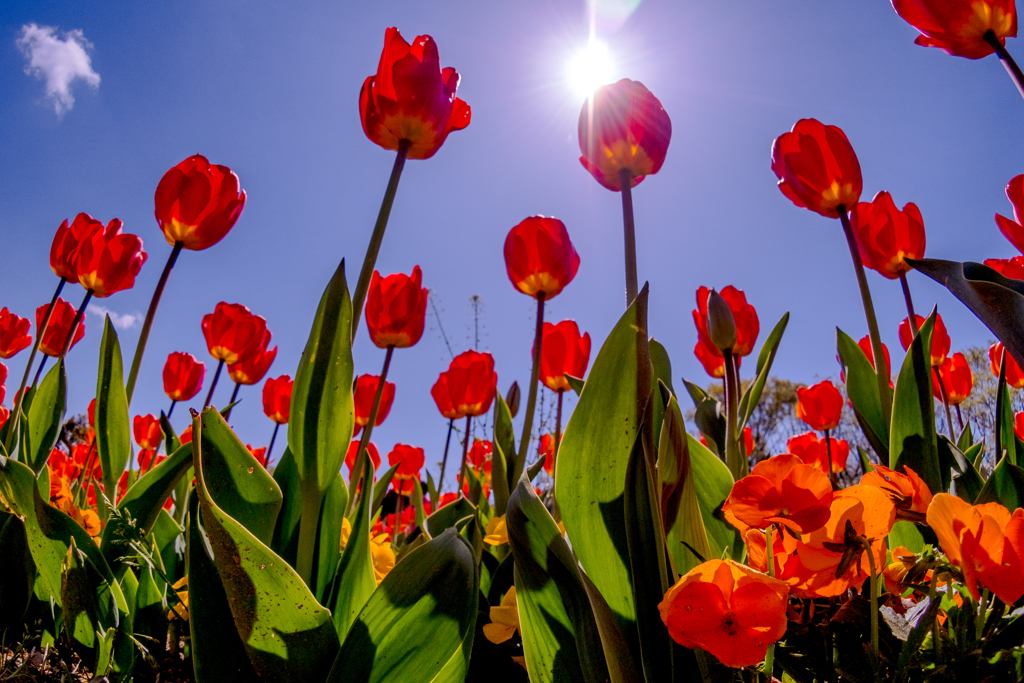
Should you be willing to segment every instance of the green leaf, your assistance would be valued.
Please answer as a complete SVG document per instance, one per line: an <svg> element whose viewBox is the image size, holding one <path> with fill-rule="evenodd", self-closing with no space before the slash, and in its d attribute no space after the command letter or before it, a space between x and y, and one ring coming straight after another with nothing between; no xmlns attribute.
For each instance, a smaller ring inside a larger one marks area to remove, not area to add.
<svg viewBox="0 0 1024 683"><path fill-rule="evenodd" d="M339 471L352 435L354 423L352 388L353 363L351 351L352 307L342 260L321 298L309 337L295 376L291 401L288 443L294 457L298 475L305 489L318 491L321 497Z"/></svg>
<svg viewBox="0 0 1024 683"><path fill-rule="evenodd" d="M957 446L961 452L966 452L970 447L974 445L973 434L971 428L970 422L967 422L957 441Z"/></svg>
<svg viewBox="0 0 1024 683"><path fill-rule="evenodd" d="M1011 511L1024 506L1024 470L1010 462L1008 455L1004 455L999 461L974 502L975 506L990 502L998 502Z"/></svg>
<svg viewBox="0 0 1024 683"><path fill-rule="evenodd" d="M694 419L695 424L708 443L708 448L724 461L725 444L727 424L724 412L724 406L721 402L709 397L703 400L695 410Z"/></svg>
<svg viewBox="0 0 1024 683"><path fill-rule="evenodd" d="M318 545L316 561L316 570L314 576L318 599L327 603L329 591L333 582L340 561L340 541L344 516L348 500L348 493L342 476L339 472L334 483L328 488L322 503L317 538Z"/></svg>
<svg viewBox="0 0 1024 683"><path fill-rule="evenodd" d="M296 464L290 448L286 448L273 473L273 477L281 489L283 498L282 506L276 521L271 548L292 566L296 565L300 521L302 512L302 497Z"/></svg>
<svg viewBox="0 0 1024 683"><path fill-rule="evenodd" d="M697 493L698 502L712 553L709 559L720 558L726 551L733 560L740 561L744 553L744 546L741 535L732 525L725 521L721 508L732 489L734 480L726 465L697 439L687 433L687 442Z"/></svg>
<svg viewBox="0 0 1024 683"><path fill-rule="evenodd" d="M888 461L889 428L885 419L878 388L877 376L871 363L862 349L850 336L837 328L837 348L845 378L847 395L857 414L863 430L882 461Z"/></svg>
<svg viewBox="0 0 1024 683"><path fill-rule="evenodd" d="M132 628L118 629L121 619L128 619L127 603L116 582L107 582L85 552L77 548L75 540L72 536L61 567L61 583L60 598L64 630L75 651L99 675L104 675L110 665L102 661L108 658L103 656L104 645L103 641L108 629L117 629L114 641L109 644L111 654L124 648L123 643L119 647L116 641L125 641Z"/></svg>
<svg viewBox="0 0 1024 683"><path fill-rule="evenodd" d="M676 395L671 379L672 375L671 362L667 351L663 345L652 337L649 341L649 349L653 370L653 377L662 381L668 388L673 395Z"/></svg>
<svg viewBox="0 0 1024 683"><path fill-rule="evenodd" d="M158 582L151 567L147 566L140 569L139 584L135 594L132 609L134 633L146 636L161 644L166 643L168 622L167 615L168 607L161 586L165 585L162 579ZM156 652L161 652L160 646L154 644Z"/></svg>
<svg viewBox="0 0 1024 683"><path fill-rule="evenodd" d="M969 503L974 504L984 487L985 483L971 461L969 459L964 472L958 476L954 476L954 490L956 495Z"/></svg>
<svg viewBox="0 0 1024 683"><path fill-rule="evenodd" d="M623 501L627 463L640 426L637 411L637 356L638 303L646 294L642 293L625 312L607 338L597 356L576 407L564 432L556 465L556 495L564 524L581 565L626 628L632 629L636 616L633 602L624 516Z"/></svg>
<svg viewBox="0 0 1024 683"><path fill-rule="evenodd" d="M183 567L184 559L184 548L188 541L187 536L179 540L184 531L166 510L161 508L151 533L166 575L174 579L187 573Z"/></svg>
<svg viewBox="0 0 1024 683"><path fill-rule="evenodd" d="M889 548L895 548L901 546L914 553L922 553L925 542L921 533L915 524L905 520L897 520L893 526L888 537Z"/></svg>
<svg viewBox="0 0 1024 683"><path fill-rule="evenodd" d="M1017 465L1015 427L1013 411L1006 379L1006 363L1001 363L999 373L997 388L995 443L996 449L996 458L1000 459L1005 456L1010 464Z"/></svg>
<svg viewBox="0 0 1024 683"><path fill-rule="evenodd" d="M629 642L619 623L618 619L587 575L580 573L581 582L587 594L600 638L610 683L642 683L644 679L641 665L636 661L633 651L637 647Z"/></svg>
<svg viewBox="0 0 1024 683"><path fill-rule="evenodd" d="M169 453L173 453L179 449L182 445L166 414L161 411L160 416L160 422L165 444L165 452Z"/></svg>
<svg viewBox="0 0 1024 683"><path fill-rule="evenodd" d="M28 425L25 431L25 461L36 474L42 470L57 440L63 422L66 406L66 376L63 359L48 372L36 391L27 414Z"/></svg>
<svg viewBox="0 0 1024 683"><path fill-rule="evenodd" d="M344 641L328 679L328 683L379 683L394 681L405 683L431 683L461 648L468 663L479 592L475 558L469 545L452 529L413 551L388 574L363 608Z"/></svg>
<svg viewBox="0 0 1024 683"><path fill-rule="evenodd" d="M340 560L328 603L332 609L333 621L339 640L343 642L357 616L377 586L373 566L370 543L370 530L372 523L369 496L361 495L352 522L352 529ZM364 459L364 471L369 477L371 464L368 459ZM361 483L357 477L352 489L357 489Z"/></svg>
<svg viewBox="0 0 1024 683"><path fill-rule="evenodd" d="M424 496L421 481L417 478L414 479L414 491L412 497L412 501L415 511L415 522L423 534L429 541L430 537L425 527L426 517L424 502Z"/></svg>
<svg viewBox="0 0 1024 683"><path fill-rule="evenodd" d="M578 378L573 376L566 373L564 375L570 386L577 395L578 397L582 393L585 382L582 378Z"/></svg>
<svg viewBox="0 0 1024 683"><path fill-rule="evenodd" d="M934 310L911 343L896 383L893 402L893 413L889 452L891 468L898 469L906 465L919 475L933 493L942 492L942 477L940 472L935 425L931 375L931 340L936 314Z"/></svg>
<svg viewBox="0 0 1024 683"><path fill-rule="evenodd" d="M454 501L438 509L429 516L426 521L427 530L432 537L436 537L442 534L446 529L455 527L459 521L476 514L476 508L461 496Z"/></svg>
<svg viewBox="0 0 1024 683"><path fill-rule="evenodd" d="M282 504L282 493L274 479L251 454L215 409L205 409L202 414L202 451L208 492L219 508L243 526L263 543L271 543L277 517Z"/></svg>
<svg viewBox="0 0 1024 683"><path fill-rule="evenodd" d="M397 464L390 468L375 482L373 490L374 492L370 515L376 515L382 505L392 480L397 470L399 465Z"/></svg>
<svg viewBox="0 0 1024 683"><path fill-rule="evenodd" d="M18 516L7 512L0 512L0 557L6 558L0 565L0 631L20 628L33 595L33 587L36 575L36 569L28 543L25 524Z"/></svg>
<svg viewBox="0 0 1024 683"><path fill-rule="evenodd" d="M544 458L539 459L527 468L526 474L529 481L533 482L543 469L545 461Z"/></svg>
<svg viewBox="0 0 1024 683"><path fill-rule="evenodd" d="M108 492L115 492L120 478L132 456L132 449L128 405L123 376L122 356L117 335L109 316L105 319L104 330L100 346L99 369L97 383L95 417L97 447L103 474L104 488ZM111 503L114 504L114 495L110 493Z"/></svg>
<svg viewBox="0 0 1024 683"><path fill-rule="evenodd" d="M318 603L303 581L294 570L242 524L219 507L208 488L212 472L206 469L206 453L195 452L197 487L203 521L217 571L226 593L234 622L253 667L263 680L324 680L338 650L338 641L329 610ZM214 425L214 442L224 443L216 431L224 420L214 409L205 409L201 423ZM206 429L195 429L203 438L193 440L193 446L207 445ZM268 540L273 530L272 518L265 532ZM280 491L268 476L277 497L280 507Z"/></svg>
<svg viewBox="0 0 1024 683"><path fill-rule="evenodd" d="M513 473L510 468L509 456L516 456L515 439L511 413L503 397L497 394L495 402L494 415L494 433L492 461L492 479L494 483L495 497L495 506L498 514L504 514L510 492L518 480L510 479ZM496 464L501 470L502 477L498 477L495 473L495 458L501 460Z"/></svg>
<svg viewBox="0 0 1024 683"><path fill-rule="evenodd" d="M776 325L765 341L759 354L756 371L755 378L741 398L739 403L738 412L740 418L737 429L742 430L749 420L759 401L766 383L782 337L787 326L790 315L788 311Z"/></svg>

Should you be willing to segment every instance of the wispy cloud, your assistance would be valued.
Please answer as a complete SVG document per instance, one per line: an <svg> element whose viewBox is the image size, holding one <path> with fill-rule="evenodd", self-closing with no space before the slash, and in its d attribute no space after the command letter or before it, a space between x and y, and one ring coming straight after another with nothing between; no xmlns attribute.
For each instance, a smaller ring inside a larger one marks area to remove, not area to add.
<svg viewBox="0 0 1024 683"><path fill-rule="evenodd" d="M82 80L91 87L98 88L101 76L92 69L91 59L87 51L92 48L92 44L86 40L81 29L60 33L56 27L42 26L33 23L23 25L15 43L28 61L24 72L46 82L46 97L51 101L58 116L61 117L72 108L75 100L71 90L72 82Z"/></svg>
<svg viewBox="0 0 1024 683"><path fill-rule="evenodd" d="M137 326L141 323L143 316L141 312L127 313L124 314L118 313L104 306L90 302L86 309L88 314L103 317L109 315L114 326L120 330L126 330Z"/></svg>

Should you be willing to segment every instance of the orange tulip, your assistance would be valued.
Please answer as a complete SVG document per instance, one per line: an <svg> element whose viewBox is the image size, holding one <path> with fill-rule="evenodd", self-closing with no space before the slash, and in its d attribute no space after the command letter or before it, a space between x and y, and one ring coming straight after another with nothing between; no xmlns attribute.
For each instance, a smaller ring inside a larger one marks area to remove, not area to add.
<svg viewBox="0 0 1024 683"><path fill-rule="evenodd" d="M565 377L566 374L580 378L584 376L588 365L591 348L591 340L588 332L581 336L576 321L566 320L555 325L545 322L543 326L543 338L540 362L540 379L552 391L561 392L571 388Z"/></svg>
<svg viewBox="0 0 1024 683"><path fill-rule="evenodd" d="M555 438L553 434L547 433L542 435L539 441L538 452L538 456L544 459L544 469L548 474L553 476L555 464Z"/></svg>
<svg viewBox="0 0 1024 683"><path fill-rule="evenodd" d="M858 248L864 265L875 270L889 279L896 279L911 269L905 258L919 259L924 257L926 237L921 213L915 204L907 203L902 210L897 208L889 193L882 191L877 194L871 202L858 202L850 211L850 221L857 239Z"/></svg>
<svg viewBox="0 0 1024 683"><path fill-rule="evenodd" d="M742 357L751 354L759 332L759 322L756 309L748 303L743 292L730 285L722 289L720 293L728 305L736 327L737 339L731 351L735 357ZM699 342L705 347L703 354L718 357L722 357L722 351L712 342L708 328L708 300L711 290L701 285L696 292L697 308L692 314L698 332ZM707 363L704 368L711 374ZM699 352L698 359L702 358Z"/></svg>
<svg viewBox="0 0 1024 683"><path fill-rule="evenodd" d="M1019 389L1024 388L1024 371L1008 351L1005 353L1006 373L1006 380L1009 385L1015 389ZM989 348L990 367L994 376L998 378L1000 371L1000 366L1003 355L1004 348L1001 342L997 342Z"/></svg>
<svg viewBox="0 0 1024 683"><path fill-rule="evenodd" d="M32 337L29 333L31 322L28 318L24 318L10 312L7 307L0 308L0 358L9 359L32 344Z"/></svg>
<svg viewBox="0 0 1024 683"><path fill-rule="evenodd" d="M979 582L1010 606L1024 595L1024 509L1018 508L1012 514L1003 506L995 502L978 505L971 505L958 497L943 493L935 495L927 511L927 522L938 538L942 549L952 564L962 568L966 586L976 601L980 599Z"/></svg>
<svg viewBox="0 0 1024 683"><path fill-rule="evenodd" d="M115 218L110 221L105 229L92 231L78 246L75 266L80 284L98 298L105 298L119 291L131 288L134 284L136 276L147 259L147 255L143 248L142 240L138 236L122 232L123 222Z"/></svg>
<svg viewBox="0 0 1024 683"><path fill-rule="evenodd" d="M59 357L75 317L76 312L73 306L61 298L57 298L54 310L40 344L40 350L45 354L52 357ZM85 329L85 313L76 329L70 348L73 348L84 335ZM36 309L36 316L37 330L41 327L50 305L46 304Z"/></svg>
<svg viewBox="0 0 1024 683"><path fill-rule="evenodd" d="M753 528L764 529L773 524L780 524L789 528L798 534L808 533L822 526L828 520L833 491L828 477L814 467L806 464L794 454L782 454L761 461L752 469L750 474L735 483L726 502L732 515L743 524Z"/></svg>
<svg viewBox="0 0 1024 683"><path fill-rule="evenodd" d="M424 329L428 290L421 287L422 277L420 267L414 266L411 277L398 273L382 278L378 271L374 271L370 282L365 312L368 330L373 343L380 348L394 347L405 348L415 345L422 336Z"/></svg>
<svg viewBox="0 0 1024 683"><path fill-rule="evenodd" d="M148 415L136 415L133 421L133 431L135 440L141 449L154 450L158 449L163 438L163 434L159 418L152 414Z"/></svg>
<svg viewBox="0 0 1024 683"><path fill-rule="evenodd" d="M261 316L253 315L248 308L240 304L229 304L221 301L216 307L214 313L205 315L202 320L202 330L210 353L213 358L232 364L248 360L260 351L266 331L266 320Z"/></svg>
<svg viewBox="0 0 1024 683"><path fill-rule="evenodd" d="M787 451L797 456L806 464L811 465L826 475L845 471L850 453L849 444L845 440L829 438L829 444L823 439L819 440L815 431L809 431L789 438L787 442ZM829 460L829 451L831 451L831 460Z"/></svg>
<svg viewBox="0 0 1024 683"><path fill-rule="evenodd" d="M256 352L247 359L228 365L229 374L232 380L239 384L246 385L254 385L261 381L268 371L276 356L278 350L277 346L268 350L269 343L272 337L270 330L265 330L263 337Z"/></svg>
<svg viewBox="0 0 1024 683"><path fill-rule="evenodd" d="M784 583L731 560L711 560L696 567L681 578L666 594L659 606L661 617L673 639L685 647L706 649L728 667L755 666L763 660L768 647L783 636L787 627L786 609L790 590Z"/></svg>
<svg viewBox="0 0 1024 683"><path fill-rule="evenodd" d="M924 521L926 512L933 496L925 482L909 467L903 465L904 473L876 464L871 472L864 473L859 484L874 486L886 493L895 506L897 519L918 522Z"/></svg>
<svg viewBox="0 0 1024 683"><path fill-rule="evenodd" d="M189 401L201 390L205 375L205 364L197 359L192 354L181 352L170 353L163 369L163 379L165 394L173 401Z"/></svg>
<svg viewBox="0 0 1024 683"><path fill-rule="evenodd" d="M940 367L948 356L951 346L951 341L940 315L936 314L936 318L932 334L930 355L932 367ZM900 323L898 332L901 345L904 351L908 350L914 336L908 316ZM925 323L925 318L916 315L918 329Z"/></svg>
<svg viewBox="0 0 1024 683"><path fill-rule="evenodd" d="M450 419L456 419L468 416L480 416L488 411L495 395L497 376L494 370L494 360L490 353L480 353L470 350L459 355L452 361L447 371L440 374L438 380L431 389L431 394L442 415Z"/></svg>
<svg viewBox="0 0 1024 683"><path fill-rule="evenodd" d="M411 45L404 40L397 29L392 27L386 30L385 43L376 74L365 79L360 95L359 106L364 132L371 141L386 149L397 150L403 139L409 145L408 159L425 159L433 156L445 141L448 133L468 127L471 119L471 108L455 95L461 77L451 66L441 69L437 47L433 39L428 35L417 36Z"/></svg>
<svg viewBox="0 0 1024 683"><path fill-rule="evenodd" d="M1 430L9 418L10 414L10 409L0 405L0 428Z"/></svg>
<svg viewBox="0 0 1024 683"><path fill-rule="evenodd" d="M283 375L277 378L268 379L265 383L262 396L264 412L266 416L278 424L287 424L289 420L291 398L293 387L293 381L289 375Z"/></svg>
<svg viewBox="0 0 1024 683"><path fill-rule="evenodd" d="M380 376L365 374L357 377L353 394L356 433L368 424L373 403L380 381ZM387 417L391 408L395 393L395 384L385 381L374 425L379 426Z"/></svg>
<svg viewBox="0 0 1024 683"><path fill-rule="evenodd" d="M358 453L360 439L352 439L346 453L345 464L351 471L355 464L355 460ZM368 442L367 448L374 473L380 467L381 457L377 448L372 442Z"/></svg>
<svg viewBox="0 0 1024 683"><path fill-rule="evenodd" d="M76 283L79 279L77 267L78 246L94 233L103 230L103 224L85 213L79 213L69 227L66 218L59 227L52 243L50 255L50 264L53 271L57 276Z"/></svg>
<svg viewBox="0 0 1024 683"><path fill-rule="evenodd" d="M389 468L398 465L392 480L392 488L400 495L410 495L414 492L415 482L425 461L425 454L423 449L399 443L395 445L393 449L388 455Z"/></svg>
<svg viewBox="0 0 1024 683"><path fill-rule="evenodd" d="M905 579L910 570L916 565L917 556L901 545L891 551L892 562L885 567L882 572L886 588L891 594L899 596L906 592L904 584Z"/></svg>
<svg viewBox="0 0 1024 683"><path fill-rule="evenodd" d="M898 15L922 33L914 40L917 45L928 47L936 47L951 55L974 59L978 59L993 53L993 48L983 37L986 32L992 31L1001 44L1005 44L1005 38L1017 36L1017 19L1013 0L905 0L891 0Z"/></svg>
<svg viewBox="0 0 1024 683"><path fill-rule="evenodd" d="M558 219L541 216L533 216L523 220L508 233L504 246L504 255L508 277L517 290L536 298L542 293L546 299L551 299L573 280L578 270L580 259L570 239L564 224Z"/></svg>
<svg viewBox="0 0 1024 683"><path fill-rule="evenodd" d="M772 150L772 169L778 178L779 189L795 204L831 218L839 217L839 206L849 210L858 203L862 189L861 170L855 153L843 131L835 126L827 126L814 119L802 119L795 124L790 132L780 135L774 142Z"/></svg>
<svg viewBox="0 0 1024 683"><path fill-rule="evenodd" d="M985 259L983 263L987 266L991 267L1005 277L1012 279L1024 280L1024 256L1017 256L1009 259Z"/></svg>
<svg viewBox="0 0 1024 683"><path fill-rule="evenodd" d="M816 430L823 431L834 429L840 422L843 405L843 396L828 379L817 384L807 387L801 387L797 389L798 399L796 409L797 417Z"/></svg>
<svg viewBox="0 0 1024 683"><path fill-rule="evenodd" d="M933 394L936 399L942 400L939 383L937 378L941 378L942 385L945 389L949 405L957 405L961 403L971 394L973 387L973 374L966 358L962 353L958 352L947 358L937 370L933 369Z"/></svg>
<svg viewBox="0 0 1024 683"><path fill-rule="evenodd" d="M171 246L181 242L184 248L192 250L203 250L217 243L230 231L244 208L247 195L240 187L238 176L226 166L212 165L203 155L193 155L166 172L159 183L155 195L155 214L157 222Z"/></svg>
<svg viewBox="0 0 1024 683"><path fill-rule="evenodd" d="M671 122L660 101L640 82L624 79L598 88L584 104L579 118L578 133L582 164L601 185L612 191L621 191L620 171L624 169L630 172L632 179L631 187L636 186L648 175L657 173L664 163L672 132Z"/></svg>

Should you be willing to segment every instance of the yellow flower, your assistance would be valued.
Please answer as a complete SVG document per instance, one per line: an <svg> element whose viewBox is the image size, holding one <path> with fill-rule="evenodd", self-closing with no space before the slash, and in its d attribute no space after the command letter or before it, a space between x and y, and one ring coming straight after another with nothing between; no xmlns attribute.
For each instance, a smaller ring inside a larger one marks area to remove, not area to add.
<svg viewBox="0 0 1024 683"><path fill-rule="evenodd" d="M388 536L385 532L372 538L370 542L373 567L375 575L376 581L378 585L393 568L395 564L396 558L391 546L387 541Z"/></svg>
<svg viewBox="0 0 1024 683"><path fill-rule="evenodd" d="M500 606L490 607L490 618L492 623L483 625L484 636L491 642L497 644L503 643L510 639L519 629L519 618L515 586L512 586L502 599Z"/></svg>
<svg viewBox="0 0 1024 683"><path fill-rule="evenodd" d="M350 523L347 518L343 518L341 534L340 539L340 548L344 549L346 546L351 533L352 528Z"/></svg>
<svg viewBox="0 0 1024 683"><path fill-rule="evenodd" d="M188 601L188 576L186 575L172 585L172 587L180 602L173 604L167 615L168 621L172 621L175 619L189 620Z"/></svg>
<svg viewBox="0 0 1024 683"><path fill-rule="evenodd" d="M484 542L495 546L507 543L508 537L505 516L501 515L500 517L495 517L490 520L486 527L486 534L484 538Z"/></svg>

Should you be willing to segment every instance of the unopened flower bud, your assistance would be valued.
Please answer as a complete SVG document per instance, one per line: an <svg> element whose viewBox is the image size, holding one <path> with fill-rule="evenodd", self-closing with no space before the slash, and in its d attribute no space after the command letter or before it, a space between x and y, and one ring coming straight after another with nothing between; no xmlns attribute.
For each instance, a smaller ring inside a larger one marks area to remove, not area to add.
<svg viewBox="0 0 1024 683"><path fill-rule="evenodd" d="M732 350L737 343L737 332L733 315L725 299L716 291L712 290L709 295L708 300L707 328L711 340L720 351Z"/></svg>
<svg viewBox="0 0 1024 683"><path fill-rule="evenodd" d="M505 401L509 410L511 418L515 418L518 412L520 402L521 392L517 382L515 380L508 390L505 397Z"/></svg>

